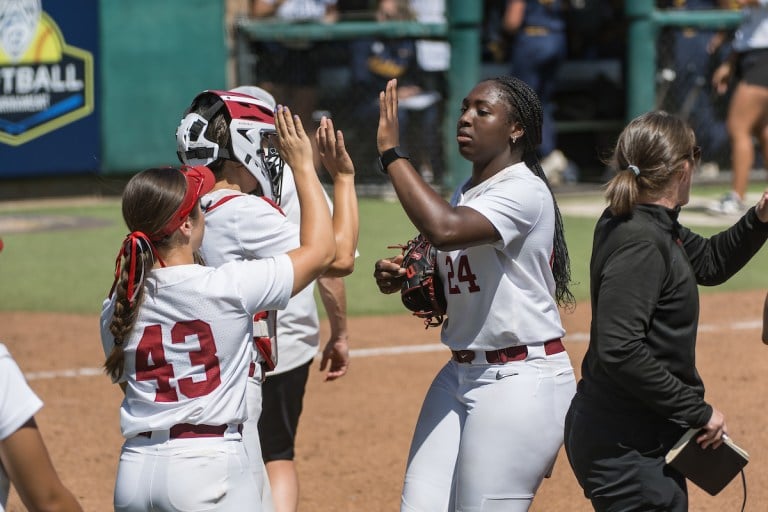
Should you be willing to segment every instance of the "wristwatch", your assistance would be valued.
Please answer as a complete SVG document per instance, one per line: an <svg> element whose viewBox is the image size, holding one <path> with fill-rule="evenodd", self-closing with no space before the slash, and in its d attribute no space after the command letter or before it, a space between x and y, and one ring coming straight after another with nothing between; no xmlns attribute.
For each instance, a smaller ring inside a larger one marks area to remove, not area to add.
<svg viewBox="0 0 768 512"><path fill-rule="evenodd" d="M378 163L379 171L384 174L388 174L388 166L396 160L402 158L410 160L409 156L403 149L398 146L396 146L386 150L379 156Z"/></svg>

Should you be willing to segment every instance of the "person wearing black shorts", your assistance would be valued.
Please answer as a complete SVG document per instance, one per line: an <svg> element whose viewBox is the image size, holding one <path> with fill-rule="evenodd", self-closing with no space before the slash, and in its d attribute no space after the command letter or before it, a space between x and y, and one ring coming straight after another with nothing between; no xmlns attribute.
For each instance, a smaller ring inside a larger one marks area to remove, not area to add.
<svg viewBox="0 0 768 512"><path fill-rule="evenodd" d="M738 4L743 7L744 16L735 34L732 45L733 51L729 59L718 68L713 75L713 85L718 94L724 94L733 80L735 87L729 106L727 125L731 145L732 175L732 190L709 209L710 213L723 214L741 214L747 209L744 202L749 180L749 173L755 162L755 149L753 135L757 138L763 154L764 163L768 163L768 3L764 0L737 0Z"/></svg>

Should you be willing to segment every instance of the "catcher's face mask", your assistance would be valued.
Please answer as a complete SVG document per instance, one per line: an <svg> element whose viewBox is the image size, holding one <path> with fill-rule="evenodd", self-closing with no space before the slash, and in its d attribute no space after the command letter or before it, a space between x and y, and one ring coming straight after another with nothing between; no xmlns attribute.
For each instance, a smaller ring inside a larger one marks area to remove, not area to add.
<svg viewBox="0 0 768 512"><path fill-rule="evenodd" d="M261 187L263 195L280 204L284 163L274 144L275 129L273 111L265 102L244 94L226 91L209 90L202 93L194 99L177 129L177 153L182 163L192 166L199 165L207 165L220 158L236 161L244 165L257 180ZM230 140L228 147L221 147L216 143L205 138L205 132L210 121L221 109L225 109L230 120L229 127ZM210 107L198 113L191 113L204 95L213 95L218 99Z"/></svg>

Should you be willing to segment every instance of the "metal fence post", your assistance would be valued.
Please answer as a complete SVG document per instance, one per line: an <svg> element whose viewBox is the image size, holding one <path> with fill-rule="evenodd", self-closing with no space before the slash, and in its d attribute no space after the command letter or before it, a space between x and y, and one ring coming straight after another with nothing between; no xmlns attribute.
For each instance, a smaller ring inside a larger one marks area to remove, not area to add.
<svg viewBox="0 0 768 512"><path fill-rule="evenodd" d="M448 97L445 103L445 113L442 127L446 168L443 185L450 191L470 174L470 165L459 154L455 139L457 117L461 101L477 82L480 76L481 36L480 29L482 17L482 2L461 0L449 0L447 9L448 21L448 37L451 47L451 61L448 76Z"/></svg>
<svg viewBox="0 0 768 512"><path fill-rule="evenodd" d="M656 26L652 19L654 4L654 0L625 0L625 13L629 23L627 51L627 121L654 108L655 102L656 62Z"/></svg>

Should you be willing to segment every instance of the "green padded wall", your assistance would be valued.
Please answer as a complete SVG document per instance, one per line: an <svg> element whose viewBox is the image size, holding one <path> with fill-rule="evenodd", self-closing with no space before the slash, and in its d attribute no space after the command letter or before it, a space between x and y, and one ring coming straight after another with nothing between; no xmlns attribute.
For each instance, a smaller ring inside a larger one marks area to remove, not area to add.
<svg viewBox="0 0 768 512"><path fill-rule="evenodd" d="M227 50L225 29L224 2L208 0L132 0L126 1L100 0L100 98L102 145L102 173L130 173L155 165L178 165L175 153L175 130L183 112L196 94L205 89L226 88L226 68Z"/></svg>

